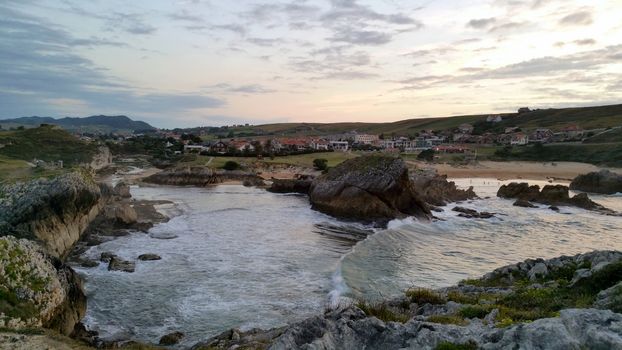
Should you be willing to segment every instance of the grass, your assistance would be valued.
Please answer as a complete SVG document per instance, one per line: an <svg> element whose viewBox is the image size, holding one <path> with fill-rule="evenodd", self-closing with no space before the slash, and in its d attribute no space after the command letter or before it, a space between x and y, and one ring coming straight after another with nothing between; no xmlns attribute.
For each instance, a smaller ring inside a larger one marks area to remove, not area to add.
<svg viewBox="0 0 622 350"><path fill-rule="evenodd" d="M372 303L364 301L360 301L355 305L364 312L368 316L373 316L385 322L398 322L403 323L407 322L411 317L407 314L402 312L398 312L392 309L385 303Z"/></svg>
<svg viewBox="0 0 622 350"><path fill-rule="evenodd" d="M563 161L572 162L580 162L601 165L618 167L622 166L622 143L612 143L608 144L552 144L541 147L537 145L513 148L511 151L497 152L492 158L496 160L517 160L547 162Z"/></svg>
<svg viewBox="0 0 622 350"><path fill-rule="evenodd" d="M186 159L186 161L182 160L179 164L181 166L205 166L212 157L212 161L208 165L213 168L222 168L227 161L234 161L247 166L255 163L272 164L281 164L312 168L313 166L313 160L320 158L326 159L329 167L333 167L341 163L346 160L358 157L360 153L328 152L317 153L294 155L276 157L273 159L266 157L260 160L255 157L246 157L210 156L195 155Z"/></svg>
<svg viewBox="0 0 622 350"><path fill-rule="evenodd" d="M414 303L421 305L427 304L438 305L445 304L446 300L440 294L428 289L419 288L415 289L411 289L406 291L406 296Z"/></svg>

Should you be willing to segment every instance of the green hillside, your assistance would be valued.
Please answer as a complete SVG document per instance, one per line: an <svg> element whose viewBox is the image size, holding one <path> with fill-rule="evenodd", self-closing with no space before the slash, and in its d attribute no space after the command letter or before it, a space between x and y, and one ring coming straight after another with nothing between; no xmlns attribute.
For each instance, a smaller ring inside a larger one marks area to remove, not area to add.
<svg viewBox="0 0 622 350"><path fill-rule="evenodd" d="M100 134L116 133L121 134L130 134L137 133L152 132L156 130L154 127L143 121L135 121L125 116L108 116L100 115L81 118L72 118L68 117L64 118L56 119L49 117L26 117L0 120L0 126L4 129L16 128L22 126L28 128L37 127L42 124L49 124L59 126L68 131L73 132Z"/></svg>
<svg viewBox="0 0 622 350"><path fill-rule="evenodd" d="M288 135L322 135L356 131L365 133L407 135L412 135L423 130L442 130L453 129L464 123L485 126L481 131L500 131L507 127L520 127L525 129L544 128L549 128L553 130L560 130L570 125L577 125L584 129L593 129L622 126L622 105L557 109L543 109L521 114L514 113L502 114L504 121L494 124L486 122L486 118L491 114L479 115L458 116L443 118L432 118L412 119L394 122L382 123L289 123L269 124L251 127L231 128L236 133L243 129L247 132L253 130L259 134Z"/></svg>
<svg viewBox="0 0 622 350"><path fill-rule="evenodd" d="M70 134L66 131L54 126L43 126L41 127L28 129L8 131L0 131L0 155L4 156L11 159L31 161L35 158L46 161L56 161L61 160L68 166L86 162L90 162L96 151L96 146L82 141Z"/></svg>

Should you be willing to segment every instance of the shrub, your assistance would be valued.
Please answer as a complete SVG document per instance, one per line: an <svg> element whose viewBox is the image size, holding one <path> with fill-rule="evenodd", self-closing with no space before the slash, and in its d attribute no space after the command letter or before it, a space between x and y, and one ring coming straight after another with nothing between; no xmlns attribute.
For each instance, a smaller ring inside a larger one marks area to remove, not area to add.
<svg viewBox="0 0 622 350"><path fill-rule="evenodd" d="M223 169L228 170L230 171L239 169L240 168L240 164L234 161L228 161L224 164Z"/></svg>
<svg viewBox="0 0 622 350"><path fill-rule="evenodd" d="M451 324L455 325L464 326L468 325L469 322L463 318L455 315L432 315L427 318L427 321L432 323L445 324Z"/></svg>
<svg viewBox="0 0 622 350"><path fill-rule="evenodd" d="M463 307L459 312L459 315L465 318L470 318L468 319L475 318L484 318L491 311L491 307L489 306L471 305Z"/></svg>
<svg viewBox="0 0 622 350"><path fill-rule="evenodd" d="M315 169L323 171L328 169L328 163L327 159L314 159L313 161L313 165Z"/></svg>
<svg viewBox="0 0 622 350"><path fill-rule="evenodd" d="M435 151L432 149L426 149L428 150L424 150L417 155L417 159L420 160L424 160L430 162L432 162L434 159Z"/></svg>
<svg viewBox="0 0 622 350"><path fill-rule="evenodd" d="M472 341L467 341L469 342L458 344L459 343L443 342L438 344L435 348L435 350L477 350L478 346L476 342Z"/></svg>
<svg viewBox="0 0 622 350"><path fill-rule="evenodd" d="M410 319L409 315L402 313L396 312L390 309L387 304L383 303L369 303L364 301L360 301L355 305L359 308L368 316L373 316L385 322L396 322L405 323Z"/></svg>
<svg viewBox="0 0 622 350"><path fill-rule="evenodd" d="M407 291L406 296L411 299L412 302L423 305L426 304L438 305L445 304L446 300L440 295L432 290L419 288L420 289L412 289Z"/></svg>

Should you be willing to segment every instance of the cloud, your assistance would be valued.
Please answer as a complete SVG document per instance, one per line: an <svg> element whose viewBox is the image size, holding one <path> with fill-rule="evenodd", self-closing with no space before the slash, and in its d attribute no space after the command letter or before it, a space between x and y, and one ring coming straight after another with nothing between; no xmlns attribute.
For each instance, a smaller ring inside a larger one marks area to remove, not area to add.
<svg viewBox="0 0 622 350"><path fill-rule="evenodd" d="M201 16L189 13L185 10L181 10L183 11L175 13L169 15L168 17L174 20L178 21L196 23L202 23L204 22Z"/></svg>
<svg viewBox="0 0 622 350"><path fill-rule="evenodd" d="M224 100L201 94L182 92L144 92L134 88L126 82L109 75L89 60L75 53L73 47L88 45L107 45L112 44L104 40L80 39L42 19L6 8L0 7L0 11L8 15L6 19L0 19L0 67L11 67L11 69L0 69L0 91L4 101L0 105L0 114L9 115L14 112L28 110L23 106L29 106L31 113L46 111L58 113L66 113L74 108L67 103L87 106L95 111L142 112L156 113L165 112L179 112L187 109L208 108L216 108L226 105ZM21 106L26 101L30 102Z"/></svg>
<svg viewBox="0 0 622 350"><path fill-rule="evenodd" d="M290 67L296 71L304 73L313 74L315 79L333 79L342 80L365 79L377 77L377 74L369 71L372 64L371 56L367 52L360 50L353 51L351 46L347 45L341 45L339 46L331 46L321 49L311 51L309 56L298 56L290 58Z"/></svg>
<svg viewBox="0 0 622 350"><path fill-rule="evenodd" d="M584 11L579 11L568 15L562 18L559 22L560 25L565 26L583 26L592 24L593 20L591 12L583 10Z"/></svg>
<svg viewBox="0 0 622 350"><path fill-rule="evenodd" d="M483 29L487 28L492 25L496 22L496 18L487 18L483 19L473 19L471 20L467 23L467 27L470 27L476 29Z"/></svg>
<svg viewBox="0 0 622 350"><path fill-rule="evenodd" d="M277 91L266 87L260 84L234 85L226 83L221 83L219 84L205 86L204 88L209 91L215 91L235 93L252 94L262 94L273 93Z"/></svg>
<svg viewBox="0 0 622 350"><path fill-rule="evenodd" d="M335 32L333 36L328 40L335 42L344 42L352 44L363 45L380 45L385 44L391 41L392 35L388 33L381 32L375 31L368 31L356 30L348 27L346 28L342 28Z"/></svg>
<svg viewBox="0 0 622 350"><path fill-rule="evenodd" d="M577 45L582 46L588 46L597 44L595 39L582 39L580 40L576 40L573 42Z"/></svg>
<svg viewBox="0 0 622 350"><path fill-rule="evenodd" d="M145 23L142 15L133 13L124 13L116 12L111 15L106 17L107 21L107 29L110 31L116 31L121 30L131 34L140 35L147 35L154 34L157 30L157 28L149 24Z"/></svg>

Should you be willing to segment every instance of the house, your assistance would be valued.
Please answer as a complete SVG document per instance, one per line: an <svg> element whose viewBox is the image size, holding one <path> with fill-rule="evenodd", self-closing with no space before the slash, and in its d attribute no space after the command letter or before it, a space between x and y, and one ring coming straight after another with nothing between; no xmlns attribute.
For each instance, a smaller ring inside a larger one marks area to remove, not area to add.
<svg viewBox="0 0 622 350"><path fill-rule="evenodd" d="M566 139L575 140L580 139L582 138L584 134L584 130L577 126L577 125L572 124L568 126L567 126L562 129L562 133L564 133L566 137Z"/></svg>
<svg viewBox="0 0 622 350"><path fill-rule="evenodd" d="M541 129L537 129L530 135L529 140L531 142L547 143L552 141L554 137L554 133L549 129L539 128Z"/></svg>
<svg viewBox="0 0 622 350"><path fill-rule="evenodd" d="M512 138L513 135L509 133L504 133L506 134L501 134L497 136L496 142L503 145L507 145L511 144Z"/></svg>
<svg viewBox="0 0 622 350"><path fill-rule="evenodd" d="M379 140L379 136L377 135L363 134L358 134L358 133L354 135L354 143L361 144L372 144L378 140Z"/></svg>
<svg viewBox="0 0 622 350"><path fill-rule="evenodd" d="M528 107L523 107L518 109L518 114L522 114L531 112L531 109Z"/></svg>
<svg viewBox="0 0 622 350"><path fill-rule="evenodd" d="M380 147L386 149L391 149L396 148L396 145L394 140L388 139L384 139L386 140L380 140Z"/></svg>
<svg viewBox="0 0 622 350"><path fill-rule="evenodd" d="M281 150L287 150L296 152L303 151L307 150L309 147L309 143L304 139L280 139L279 142L281 146Z"/></svg>
<svg viewBox="0 0 622 350"><path fill-rule="evenodd" d="M208 151L209 149L208 147L201 145L191 145L188 144L184 145L184 153L199 153L203 151Z"/></svg>
<svg viewBox="0 0 622 350"><path fill-rule="evenodd" d="M490 123L498 123L503 121L502 117L499 115L492 115L487 117L486 121Z"/></svg>
<svg viewBox="0 0 622 350"><path fill-rule="evenodd" d="M238 140L234 141L229 142L229 148L234 148L238 151L242 152L244 151L249 152L253 152L255 151L255 147L251 142L243 140Z"/></svg>
<svg viewBox="0 0 622 350"><path fill-rule="evenodd" d="M526 134L522 133L515 133L514 135L513 133L510 141L511 146L512 145L526 145L530 140L528 136Z"/></svg>
<svg viewBox="0 0 622 350"><path fill-rule="evenodd" d="M330 141L330 146L333 150L345 152L349 150L349 143L346 141Z"/></svg>
<svg viewBox="0 0 622 350"><path fill-rule="evenodd" d="M220 141L218 141L210 146L210 150L215 153L224 154L228 152L229 146L226 142Z"/></svg>
<svg viewBox="0 0 622 350"><path fill-rule="evenodd" d="M315 149L313 150L317 150L328 151L330 148L330 142L326 140L321 139L311 140L311 148Z"/></svg>

